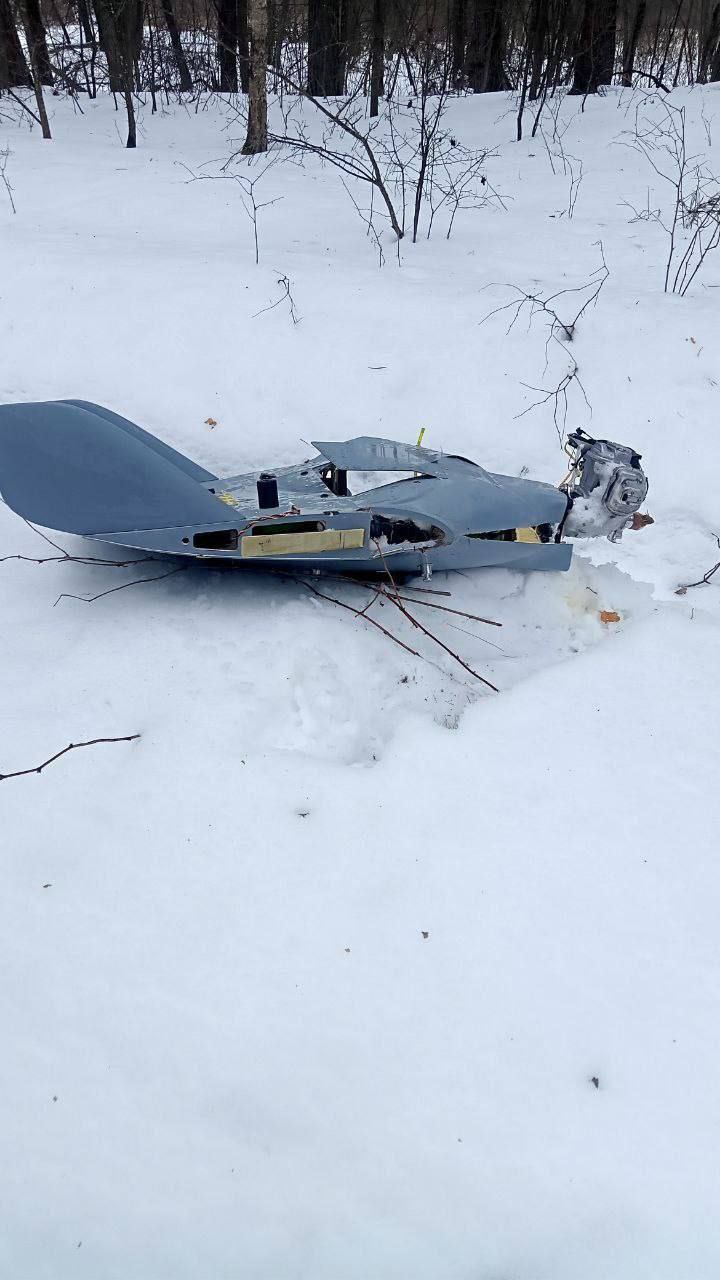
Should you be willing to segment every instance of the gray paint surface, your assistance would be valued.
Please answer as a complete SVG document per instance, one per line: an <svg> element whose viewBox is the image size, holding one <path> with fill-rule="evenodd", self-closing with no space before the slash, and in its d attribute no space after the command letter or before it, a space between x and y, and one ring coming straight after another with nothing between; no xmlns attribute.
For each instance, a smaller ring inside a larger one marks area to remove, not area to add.
<svg viewBox="0 0 720 1280"><path fill-rule="evenodd" d="M256 473L220 479L134 424L107 409L81 400L0 406L0 490L6 502L23 517L46 527L159 554L234 560L254 569L284 565L301 568L385 572L383 557L368 535L371 516L397 517L440 530L440 538L383 546L383 555L397 572L412 573L431 567L439 569L503 566L523 569L567 569L572 547L561 543L527 544L466 535L561 522L566 510L566 496L549 485L491 473L466 459L370 436L343 442L318 442L319 456L293 466L276 469L280 505L274 512L257 508ZM242 560L242 536L263 520L281 517L286 528L309 517L321 517L327 528L365 528L365 545L359 549ZM419 474L343 498L330 493L320 474L330 463L348 471L407 471ZM195 533L236 529L241 536L237 549L202 551L192 546Z"/></svg>
<svg viewBox="0 0 720 1280"><path fill-rule="evenodd" d="M0 406L0 489L6 502L23 517L47 527L76 534L95 534L185 524L217 523L227 519L227 511L175 458L190 462L156 440L150 447L141 429L94 406L69 402L55 402Z"/></svg>

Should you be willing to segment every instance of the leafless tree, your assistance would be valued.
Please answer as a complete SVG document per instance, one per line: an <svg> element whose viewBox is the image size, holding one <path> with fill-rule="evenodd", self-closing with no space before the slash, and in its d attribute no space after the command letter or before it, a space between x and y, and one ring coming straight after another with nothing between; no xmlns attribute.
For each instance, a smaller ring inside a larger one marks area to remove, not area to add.
<svg viewBox="0 0 720 1280"><path fill-rule="evenodd" d="M13 214L17 213L13 195L13 188L10 182L7 172L7 166L11 153L8 145L0 149L0 179L6 191Z"/></svg>
<svg viewBox="0 0 720 1280"><path fill-rule="evenodd" d="M686 124L686 109L653 95L647 95L635 110L633 130L623 133L621 141L642 156L670 194L669 211L665 213L647 208L644 212L633 209L634 219L654 221L664 230L667 240L664 285L665 291L685 295L712 253L720 246L720 178L710 171L699 156L688 151Z"/></svg>
<svg viewBox="0 0 720 1280"><path fill-rule="evenodd" d="M259 235L258 216L261 211L279 202L280 196L260 201L258 188L265 176L279 162L280 154L277 150L270 157L257 171L252 168L253 160L247 158L244 151L232 156L223 166L219 173L195 173L182 163L182 168L190 174L189 182L206 181L225 181L234 183L239 193L241 205L252 226L255 257L255 263L259 264ZM244 171L237 171L234 166L242 162Z"/></svg>
<svg viewBox="0 0 720 1280"><path fill-rule="evenodd" d="M569 394L574 388L579 392L586 407L591 413L591 407L582 381L578 362L567 350L567 345L574 342L579 322L597 302L610 273L604 255L603 244L598 242L601 264L584 284L555 291L546 295L539 292L532 293L517 286L509 286L515 295L510 301L491 310L483 319L482 324L499 315L510 314L510 319L507 330L508 334L523 316L530 327L537 318L542 321L546 330L544 374L548 374L551 352L559 348L563 354L565 369L551 387L521 384L540 397L516 415L520 417L536 408L548 404L552 405L554 426L561 445L564 436L569 406Z"/></svg>
<svg viewBox="0 0 720 1280"><path fill-rule="evenodd" d="M248 95L248 119L247 134L243 148L243 154L252 155L266 152L268 148L267 73L268 51L268 0L250 0L249 9L250 51L250 71Z"/></svg>

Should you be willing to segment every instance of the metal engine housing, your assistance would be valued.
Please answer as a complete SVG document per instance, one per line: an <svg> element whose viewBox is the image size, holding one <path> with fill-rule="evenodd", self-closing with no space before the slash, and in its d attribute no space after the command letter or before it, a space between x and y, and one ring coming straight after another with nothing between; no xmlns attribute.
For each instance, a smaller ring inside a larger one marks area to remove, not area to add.
<svg viewBox="0 0 720 1280"><path fill-rule="evenodd" d="M631 448L611 441L594 439L579 429L569 435L566 448L572 462L570 472L560 487L567 493L570 505L562 530L570 537L590 537L605 536L616 542L644 501L648 491L648 480L640 464L641 456Z"/></svg>

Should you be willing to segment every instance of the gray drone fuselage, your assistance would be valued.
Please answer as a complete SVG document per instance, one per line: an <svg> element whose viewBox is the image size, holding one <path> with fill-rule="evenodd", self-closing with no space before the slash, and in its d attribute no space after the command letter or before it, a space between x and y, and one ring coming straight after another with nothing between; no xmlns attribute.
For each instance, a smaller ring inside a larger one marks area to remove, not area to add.
<svg viewBox="0 0 720 1280"><path fill-rule="evenodd" d="M153 554L239 562L242 566L380 574L495 566L527 570L568 568L572 548L558 539L568 507L568 496L549 484L494 474L464 458L387 440L363 437L344 442L312 442L319 455L294 466L273 470L271 478L277 486L274 506L259 505L261 472L220 478L114 412L80 400L0 406L0 491L8 505L25 519L49 528ZM349 494L345 481L348 472L401 473L402 478ZM523 530L542 530L542 537L518 538Z"/></svg>

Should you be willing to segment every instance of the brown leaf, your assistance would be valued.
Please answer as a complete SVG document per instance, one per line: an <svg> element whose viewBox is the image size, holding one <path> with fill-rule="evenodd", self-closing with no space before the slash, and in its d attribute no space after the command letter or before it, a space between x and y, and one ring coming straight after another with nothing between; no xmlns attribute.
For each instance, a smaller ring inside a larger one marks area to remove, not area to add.
<svg viewBox="0 0 720 1280"><path fill-rule="evenodd" d="M654 518L647 513L635 512L633 515L630 528L634 531L637 531L650 525L654 524Z"/></svg>
<svg viewBox="0 0 720 1280"><path fill-rule="evenodd" d="M218 425L216 420L212 417L208 417L205 421L206 425L211 426L209 427L213 428Z"/></svg>
<svg viewBox="0 0 720 1280"><path fill-rule="evenodd" d="M618 623L621 619L620 614L614 611L602 610L599 615L602 623L605 624Z"/></svg>

